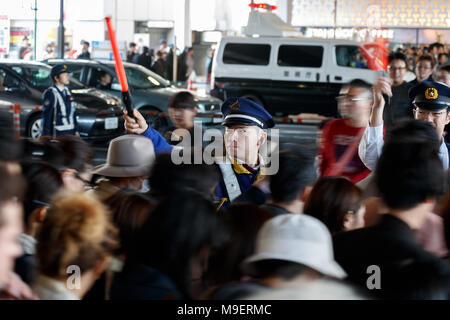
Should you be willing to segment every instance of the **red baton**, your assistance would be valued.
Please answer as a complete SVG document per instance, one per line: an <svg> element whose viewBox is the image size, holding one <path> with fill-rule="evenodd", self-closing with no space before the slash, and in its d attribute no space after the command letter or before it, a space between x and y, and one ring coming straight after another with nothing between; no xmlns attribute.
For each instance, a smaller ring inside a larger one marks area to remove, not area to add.
<svg viewBox="0 0 450 320"><path fill-rule="evenodd" d="M119 51L116 39L115 34L111 21L111 17L105 17L105 19L112 48L114 58L115 62L115 68L122 91L122 99L125 105L127 112L129 116L133 117L133 104L131 96L129 89L125 71Z"/></svg>

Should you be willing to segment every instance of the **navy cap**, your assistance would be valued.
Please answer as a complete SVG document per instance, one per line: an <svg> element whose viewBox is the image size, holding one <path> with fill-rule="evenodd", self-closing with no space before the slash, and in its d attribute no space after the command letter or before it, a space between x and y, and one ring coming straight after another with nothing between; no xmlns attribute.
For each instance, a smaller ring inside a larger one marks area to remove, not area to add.
<svg viewBox="0 0 450 320"><path fill-rule="evenodd" d="M51 70L50 75L52 79L56 76L57 76L63 73L68 73L68 69L67 65L63 64L57 64L53 66Z"/></svg>
<svg viewBox="0 0 450 320"><path fill-rule="evenodd" d="M440 82L430 81L423 81L423 82L409 90L409 96L412 101L414 106L428 110L433 111L437 111L442 110L450 106L450 87Z"/></svg>
<svg viewBox="0 0 450 320"><path fill-rule="evenodd" d="M259 127L263 129L275 127L275 123L272 117L264 108L253 101L245 98L229 98L222 104L221 111L223 115L224 119L222 125L226 126L239 124L244 125L254 125Z"/></svg>

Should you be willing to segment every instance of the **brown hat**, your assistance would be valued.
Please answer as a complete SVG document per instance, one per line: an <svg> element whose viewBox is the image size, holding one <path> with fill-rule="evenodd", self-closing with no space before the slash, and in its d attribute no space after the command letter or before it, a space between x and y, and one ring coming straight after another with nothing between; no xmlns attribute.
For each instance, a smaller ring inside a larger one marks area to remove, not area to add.
<svg viewBox="0 0 450 320"><path fill-rule="evenodd" d="M145 176L149 174L150 169L154 162L155 158L154 146L151 140L142 136L136 135L123 135L111 141L108 149L107 158L107 162L94 168L92 173L95 174L108 177L132 177Z"/></svg>

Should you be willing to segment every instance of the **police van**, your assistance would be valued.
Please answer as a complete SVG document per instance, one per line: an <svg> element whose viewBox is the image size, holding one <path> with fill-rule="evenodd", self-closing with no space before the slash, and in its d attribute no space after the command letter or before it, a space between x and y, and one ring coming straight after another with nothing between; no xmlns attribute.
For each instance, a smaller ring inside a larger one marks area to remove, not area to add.
<svg viewBox="0 0 450 320"><path fill-rule="evenodd" d="M222 38L215 52L211 80L211 94L223 100L235 96L246 97L262 105L272 114L278 116L302 113L311 113L333 117L337 116L337 107L336 98L342 85L354 79L361 79L373 84L382 73L372 70L377 62L378 48L372 44L361 44L352 41L279 37L269 37L226 37Z"/></svg>

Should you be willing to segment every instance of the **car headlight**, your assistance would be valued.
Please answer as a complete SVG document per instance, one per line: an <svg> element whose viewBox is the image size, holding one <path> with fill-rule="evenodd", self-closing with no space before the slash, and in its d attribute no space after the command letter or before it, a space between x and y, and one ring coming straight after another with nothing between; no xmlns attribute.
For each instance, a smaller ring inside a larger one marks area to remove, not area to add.
<svg viewBox="0 0 450 320"><path fill-rule="evenodd" d="M76 103L75 108L78 109L83 110L87 110L90 109L86 106L79 103Z"/></svg>

